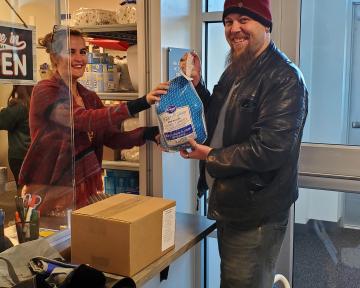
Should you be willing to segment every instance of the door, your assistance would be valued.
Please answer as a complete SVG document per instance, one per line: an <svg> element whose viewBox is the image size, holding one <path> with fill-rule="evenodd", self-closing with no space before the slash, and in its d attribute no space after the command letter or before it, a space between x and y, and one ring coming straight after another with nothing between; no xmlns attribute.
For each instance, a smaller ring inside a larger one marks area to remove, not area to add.
<svg viewBox="0 0 360 288"><path fill-rule="evenodd" d="M348 134L348 145L360 145L360 81L358 80L360 73L360 3L353 3L352 31L351 56L352 61L350 73L350 92L349 109L350 113L349 117ZM354 194L345 194L343 222L345 227L352 227L350 226L360 227L360 211L358 207L360 207L360 195Z"/></svg>

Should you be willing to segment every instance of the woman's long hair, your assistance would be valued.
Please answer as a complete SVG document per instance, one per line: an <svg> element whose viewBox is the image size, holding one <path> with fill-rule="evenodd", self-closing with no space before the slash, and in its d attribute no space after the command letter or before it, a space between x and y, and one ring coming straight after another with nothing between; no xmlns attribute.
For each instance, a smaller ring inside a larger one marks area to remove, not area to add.
<svg viewBox="0 0 360 288"><path fill-rule="evenodd" d="M8 106L12 106L17 104L21 104L25 106L28 110L30 105L30 100L33 88L33 85L13 85L13 87L12 92L11 92L7 102Z"/></svg>

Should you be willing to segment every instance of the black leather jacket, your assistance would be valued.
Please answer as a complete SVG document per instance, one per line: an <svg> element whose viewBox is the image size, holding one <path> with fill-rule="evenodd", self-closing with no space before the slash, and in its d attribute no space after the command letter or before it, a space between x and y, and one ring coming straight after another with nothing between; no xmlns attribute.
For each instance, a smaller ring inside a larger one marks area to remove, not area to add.
<svg viewBox="0 0 360 288"><path fill-rule="evenodd" d="M225 116L223 139L223 148L211 150L206 161L200 161L200 178L198 184L198 192L200 197L208 188L205 179L205 168L215 180L209 199L208 217L212 219L240 222L248 226L255 227L271 218L272 216L287 210L298 197L297 175L298 171L298 157L303 129L307 113L308 95L302 74L298 68L271 42L267 49L256 59L247 76L239 80L239 86L232 95ZM228 68L222 75L211 96L203 84L199 84L196 89L204 104L208 131L209 135L207 144L209 144L218 120L220 110L235 80L235 75L230 75Z"/></svg>

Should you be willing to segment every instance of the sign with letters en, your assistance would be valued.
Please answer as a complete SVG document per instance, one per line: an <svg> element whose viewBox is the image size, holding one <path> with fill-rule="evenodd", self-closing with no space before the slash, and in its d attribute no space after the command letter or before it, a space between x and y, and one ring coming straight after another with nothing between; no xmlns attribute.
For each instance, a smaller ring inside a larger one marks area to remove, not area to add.
<svg viewBox="0 0 360 288"><path fill-rule="evenodd" d="M25 27L19 24L4 22L0 22L0 83L21 84L35 84L36 79L36 74L35 69L36 65L35 48L35 27L31 26Z"/></svg>

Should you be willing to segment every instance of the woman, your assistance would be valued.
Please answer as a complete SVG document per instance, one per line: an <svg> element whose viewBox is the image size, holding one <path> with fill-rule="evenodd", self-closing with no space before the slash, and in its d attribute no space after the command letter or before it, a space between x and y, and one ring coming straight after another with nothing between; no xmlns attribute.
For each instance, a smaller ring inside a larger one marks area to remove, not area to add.
<svg viewBox="0 0 360 288"><path fill-rule="evenodd" d="M63 29L48 34L43 38L39 40L39 44L46 48L55 71L53 77L41 81L35 86L30 107L30 125L31 145L20 173L20 183L25 184L23 193L40 194L43 198L41 209L46 213L72 208L74 202L77 208L87 205L90 196L102 190L101 168L103 144L113 149L120 149L143 145L146 140L158 141L158 127L140 128L126 132L121 132L119 128L121 122L139 112L149 108L153 104L160 99L160 95L165 93L162 88L162 84L142 98L110 107L105 107L95 92L88 90L76 81L83 76L87 62L87 50L84 39L79 31L70 29ZM75 199L73 199L73 186L76 190Z"/></svg>
<svg viewBox="0 0 360 288"><path fill-rule="evenodd" d="M8 130L8 160L10 169L15 179L16 184L19 189L18 180L19 172L30 143L29 120L28 121L29 113L29 104L33 86L14 85L7 102L7 107L0 110L0 130Z"/></svg>

